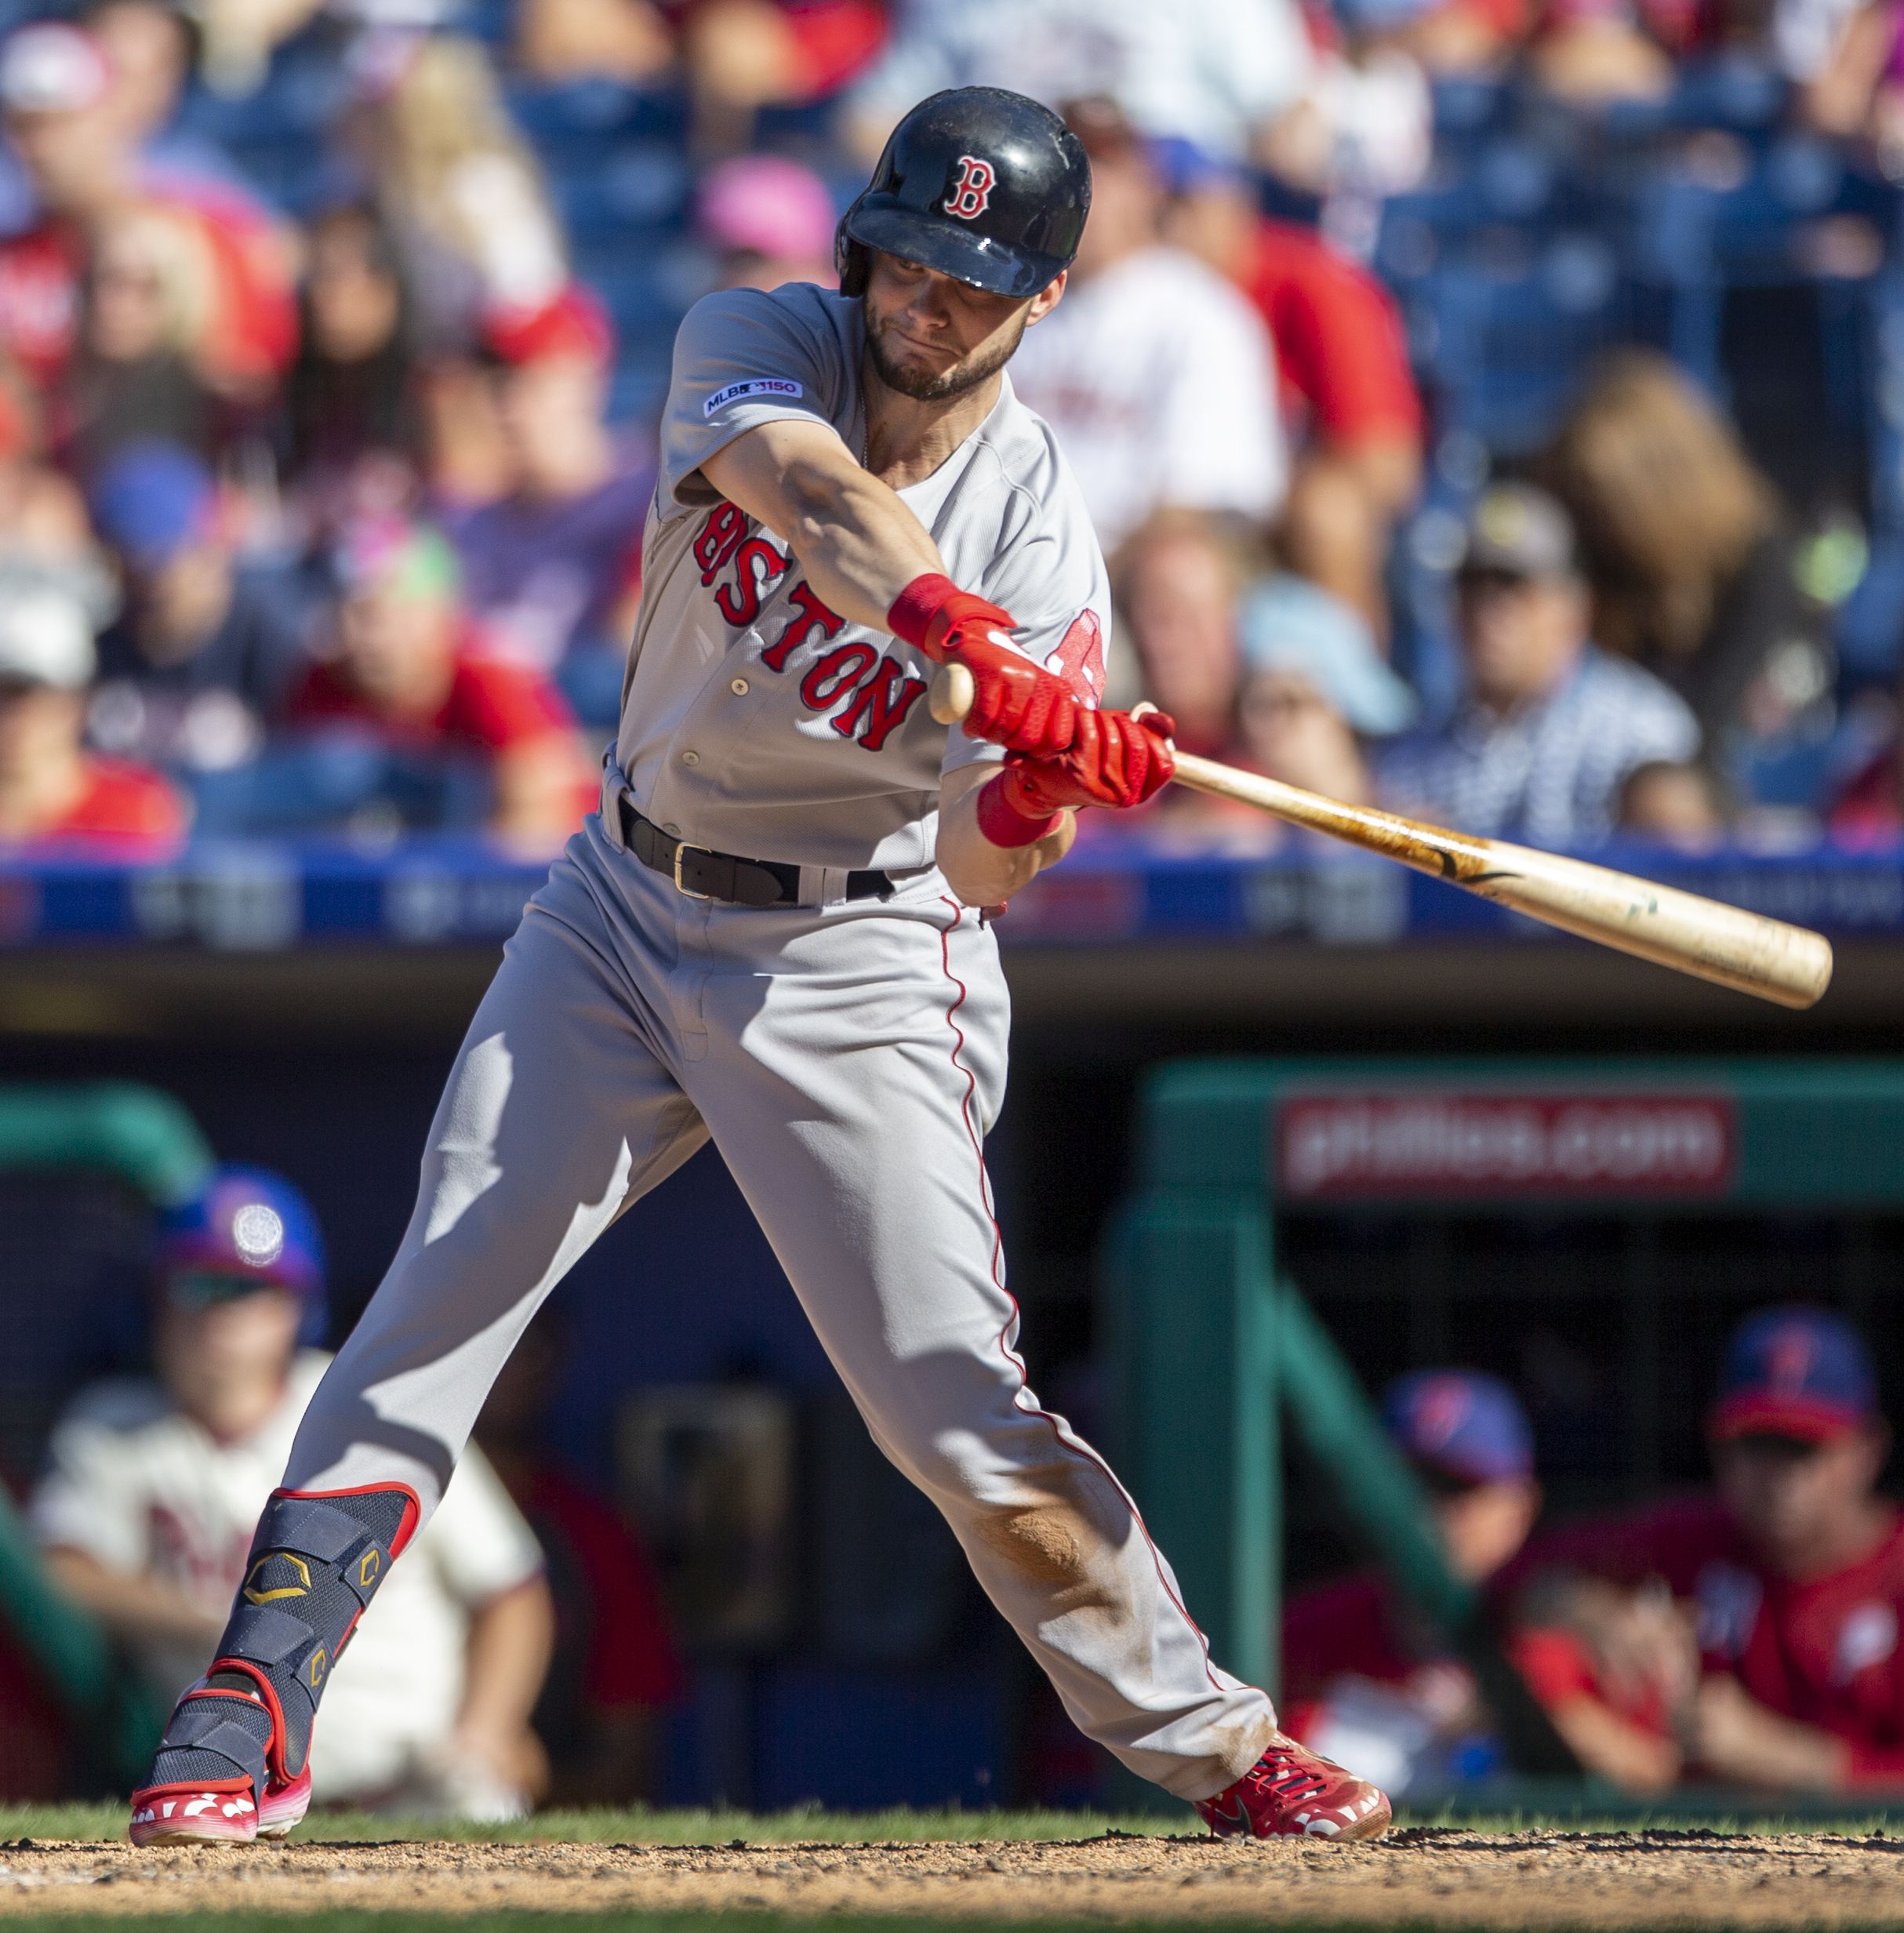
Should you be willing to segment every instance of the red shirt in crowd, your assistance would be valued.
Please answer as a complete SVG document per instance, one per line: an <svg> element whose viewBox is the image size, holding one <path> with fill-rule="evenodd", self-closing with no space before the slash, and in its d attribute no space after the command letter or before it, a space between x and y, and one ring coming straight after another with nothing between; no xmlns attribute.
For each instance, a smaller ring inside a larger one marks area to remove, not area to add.
<svg viewBox="0 0 1904 1933"><path fill-rule="evenodd" d="M79 840L159 850L176 844L184 834L188 817L180 795L164 777L144 767L114 759L86 755L82 759L82 788L62 814L30 834L34 840Z"/></svg>
<svg viewBox="0 0 1904 1933"><path fill-rule="evenodd" d="M84 244L76 232L60 223L43 222L0 243L0 347L38 384L50 383L62 373L77 336L84 263Z"/></svg>
<svg viewBox="0 0 1904 1933"><path fill-rule="evenodd" d="M517 663L464 654L458 657L446 695L437 709L425 716L392 717L381 713L347 684L334 666L323 663L312 667L291 701L287 716L294 727L348 721L370 725L395 749L424 754L455 748L494 754L556 732L573 729L573 719L559 692L537 673Z"/></svg>
<svg viewBox="0 0 1904 1933"><path fill-rule="evenodd" d="M288 367L296 350L296 314L285 252L268 220L236 194L209 189L190 194L169 190L148 194L146 205L189 226L203 245L211 273L213 299L200 350L208 366L223 377L256 380L274 376ZM0 347L39 383L53 383L62 375L77 341L86 253L83 237L68 223L50 217L0 242Z"/></svg>
<svg viewBox="0 0 1904 1933"><path fill-rule="evenodd" d="M1631 1518L1586 1526L1541 1542L1539 1554L1547 1563L1568 1563L1621 1582L1659 1577L1677 1597L1695 1603L1702 1663L1709 1672L1731 1672L1750 1695L1776 1714L1833 1735L1849 1746L1849 1779L1852 1786L1904 1787L1904 1650L1900 1650L1900 1613L1904 1611L1904 1521L1894 1517L1881 1542L1864 1558L1829 1577L1799 1584L1767 1572L1717 1499L1701 1496L1677 1500Z"/></svg>
<svg viewBox="0 0 1904 1933"><path fill-rule="evenodd" d="M1285 399L1306 409L1317 431L1332 441L1421 440L1423 411L1411 374L1401 322L1391 296L1366 271L1343 256L1317 234L1299 226L1266 219L1259 223L1252 256L1237 279L1262 314L1274 340Z"/></svg>

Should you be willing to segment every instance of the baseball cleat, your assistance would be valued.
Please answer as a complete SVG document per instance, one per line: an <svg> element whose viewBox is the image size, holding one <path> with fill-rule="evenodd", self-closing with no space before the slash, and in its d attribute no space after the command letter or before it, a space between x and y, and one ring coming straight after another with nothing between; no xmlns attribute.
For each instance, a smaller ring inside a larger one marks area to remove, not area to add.
<svg viewBox="0 0 1904 1933"><path fill-rule="evenodd" d="M267 1768L272 1721L261 1700L245 1692L200 1681L183 1695L165 1731L153 1769L152 1782L133 1794L129 1837L135 1845L252 1841L258 1837L282 1838L301 1820L310 1804L311 1780L307 1767L291 1779L278 1780Z"/></svg>
<svg viewBox="0 0 1904 1933"><path fill-rule="evenodd" d="M387 1485L315 1492L278 1490L267 1502L231 1617L209 1674L183 1694L163 1735L147 1782L134 1794L129 1834L136 1844L237 1842L287 1834L309 1805L308 1755L313 1723L330 1670L421 1514L415 1493L403 1485Z"/></svg>
<svg viewBox="0 0 1904 1933"><path fill-rule="evenodd" d="M311 1802L311 1779L307 1771L286 1786L268 1785L262 1802L255 1803L249 1781L245 1779L217 1786L149 1786L133 1794L129 1837L136 1847L212 1843L247 1843L255 1839L282 1839L302 1819Z"/></svg>
<svg viewBox="0 0 1904 1933"><path fill-rule="evenodd" d="M1259 1762L1240 1779L1212 1798L1196 1802L1194 1808L1217 1837L1300 1836L1349 1840L1377 1838L1386 1832L1392 1817L1389 1800L1378 1788L1278 1732Z"/></svg>

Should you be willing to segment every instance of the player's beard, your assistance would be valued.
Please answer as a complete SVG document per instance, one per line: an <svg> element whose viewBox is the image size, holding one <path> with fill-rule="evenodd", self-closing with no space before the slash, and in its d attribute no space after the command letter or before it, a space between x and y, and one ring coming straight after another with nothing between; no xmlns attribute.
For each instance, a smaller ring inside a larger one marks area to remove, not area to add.
<svg viewBox="0 0 1904 1933"><path fill-rule="evenodd" d="M1029 303L1021 309L1015 327L1005 341L979 351L936 374L927 374L894 364L886 353L881 336L881 323L873 311L869 296L862 299L867 351L876 373L885 387L914 401L932 401L952 399L975 388L997 372L1015 353L1029 322Z"/></svg>

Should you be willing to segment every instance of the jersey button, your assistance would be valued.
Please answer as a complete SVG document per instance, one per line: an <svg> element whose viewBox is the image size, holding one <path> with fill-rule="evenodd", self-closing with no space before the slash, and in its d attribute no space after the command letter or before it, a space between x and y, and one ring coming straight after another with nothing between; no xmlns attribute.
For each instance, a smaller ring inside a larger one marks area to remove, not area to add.
<svg viewBox="0 0 1904 1933"><path fill-rule="evenodd" d="M747 678L737 677L732 681L730 689L732 693L737 696L747 695L750 689Z"/></svg>
<svg viewBox="0 0 1904 1933"><path fill-rule="evenodd" d="M681 754L681 762L686 766L692 767L699 765L700 755L696 751L690 749L683 751Z"/></svg>
<svg viewBox="0 0 1904 1933"><path fill-rule="evenodd" d="M678 824L672 822L663 823L663 830L669 838L680 838L680 829Z"/></svg>

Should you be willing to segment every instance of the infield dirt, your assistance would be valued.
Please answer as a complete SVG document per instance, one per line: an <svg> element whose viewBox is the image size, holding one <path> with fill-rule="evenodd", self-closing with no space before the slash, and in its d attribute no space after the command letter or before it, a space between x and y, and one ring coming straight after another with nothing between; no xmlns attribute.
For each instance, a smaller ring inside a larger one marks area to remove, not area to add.
<svg viewBox="0 0 1904 1933"><path fill-rule="evenodd" d="M1246 1845L1190 1837L1113 1836L1074 1841L678 1846L620 1844L305 1844L244 1848L134 1849L122 1844L21 1842L0 1846L0 1916L339 1913L758 1913L804 1917L850 1915L1008 1921L1247 1920L1266 1924L1579 1928L1904 1927L1904 1840L1710 1832L1490 1833L1424 1826L1372 1846L1339 1847L1297 1841Z"/></svg>

